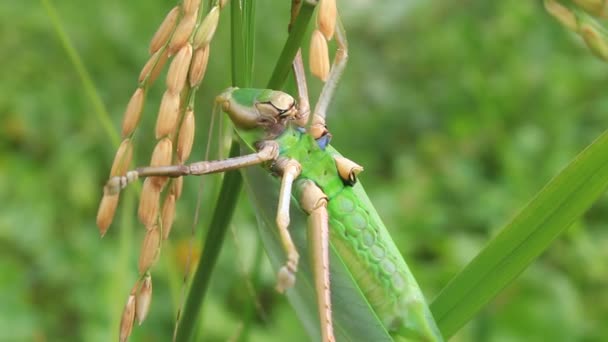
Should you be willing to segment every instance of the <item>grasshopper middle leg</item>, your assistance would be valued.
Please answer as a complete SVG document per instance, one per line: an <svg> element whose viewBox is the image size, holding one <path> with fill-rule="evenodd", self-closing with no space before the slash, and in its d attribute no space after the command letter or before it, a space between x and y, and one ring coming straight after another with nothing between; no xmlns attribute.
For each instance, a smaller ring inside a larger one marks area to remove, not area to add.
<svg viewBox="0 0 608 342"><path fill-rule="evenodd" d="M299 255L290 235L287 229L290 223L289 208L291 197L293 180L298 177L301 172L301 166L296 160L284 158L279 158L276 163L275 168L282 175L281 182L276 221L281 239L281 243L287 255L287 263L279 270L277 284L277 290L282 293L287 289L294 286L295 281L295 274L297 270Z"/></svg>

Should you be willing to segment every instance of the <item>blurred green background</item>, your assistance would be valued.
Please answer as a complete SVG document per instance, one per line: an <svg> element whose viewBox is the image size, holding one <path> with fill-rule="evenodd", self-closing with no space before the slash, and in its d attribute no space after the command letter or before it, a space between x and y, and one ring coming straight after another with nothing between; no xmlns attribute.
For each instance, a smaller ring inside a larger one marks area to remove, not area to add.
<svg viewBox="0 0 608 342"><path fill-rule="evenodd" d="M608 126L607 65L596 60L578 38L565 31L544 12L541 1L502 0L382 1L359 0L339 2L350 45L350 61L330 111L329 126L334 136L333 146L367 168L360 178L430 300L543 185ZM117 217L105 238L100 240L95 221L97 207L116 147L103 125L42 4L35 1L1 1L0 6L0 81L0 341L116 341L121 310L137 274L137 261L144 230L136 223L136 187L123 196ZM603 198L456 337L453 341L603 341L608 335L608 202ZM256 311L247 337L254 341L308 340L286 299L274 292L274 273L259 250L254 215L243 193L208 294L199 335L203 341L237 340L247 319L243 312L253 305ZM175 1L119 0L88 2L54 0L60 20L90 75L116 130L147 55L148 40ZM171 237L153 271L154 293L151 314L142 327L134 328L133 341L169 341L182 288L183 267L189 241L200 242L213 206L218 177L208 177L195 239L190 235L199 179L187 179ZM209 67L197 104L197 147L191 159L202 158L212 98L230 84L229 15L225 12L213 44ZM265 85L286 35L289 1L259 0L254 85ZM148 95L142 127L137 133L137 165L147 164L153 144L153 127L163 85L161 79ZM264 264L253 274L258 259ZM315 95L318 81L310 81Z"/></svg>

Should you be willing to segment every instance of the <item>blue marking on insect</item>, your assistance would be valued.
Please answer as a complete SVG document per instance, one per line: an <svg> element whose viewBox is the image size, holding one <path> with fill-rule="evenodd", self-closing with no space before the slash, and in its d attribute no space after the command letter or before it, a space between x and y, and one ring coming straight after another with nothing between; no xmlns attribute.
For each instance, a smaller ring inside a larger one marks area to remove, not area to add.
<svg viewBox="0 0 608 342"><path fill-rule="evenodd" d="M316 141L321 150L325 150L325 149L329 144L331 140L332 136L330 133L327 133L316 139Z"/></svg>

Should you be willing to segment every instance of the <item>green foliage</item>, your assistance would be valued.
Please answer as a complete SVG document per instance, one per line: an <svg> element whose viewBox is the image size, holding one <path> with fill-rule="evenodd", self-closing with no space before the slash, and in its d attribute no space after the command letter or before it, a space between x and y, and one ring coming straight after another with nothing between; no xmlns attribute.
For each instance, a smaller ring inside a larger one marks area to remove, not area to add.
<svg viewBox="0 0 608 342"><path fill-rule="evenodd" d="M601 137L581 153L528 204L506 227L501 230L463 271L448 284L432 305L433 313L444 336L451 336L473 317L510 282L514 279L551 244L554 240L589 208L605 190L608 185L608 168L603 157L608 151L608 133L604 133Z"/></svg>
<svg viewBox="0 0 608 342"><path fill-rule="evenodd" d="M328 118L335 148L367 168L360 178L429 299L435 295L535 193L608 126L608 102L603 91L606 65L593 58L578 37L569 34L545 13L540 2L514 0L461 2L456 0L407 2L397 1L339 3L349 38L350 61ZM95 107L63 47L42 4L30 2L0 1L3 20L0 94L0 264L0 340L115 340L119 316L136 273L136 262L144 230L135 222L135 188L122 198L118 216L106 237L100 241L94 223L95 212L116 146L95 113ZM602 340L608 333L604 320L608 314L606 200L602 198L527 270L452 339L457 341L548 340ZM58 16L108 110L116 129L147 54L147 42L174 1L110 0L82 6L80 2L56 1ZM204 340L225 340L236 335L248 315L244 309L255 303L248 335L251 340L278 341L305 334L284 297L273 293L274 273L262 256L250 203L243 195L233 223L235 234L225 242L203 311ZM151 314L142 327L135 329L132 340L169 340L181 290L182 255L187 249L199 180L187 180L171 242L163 248L161 260L154 271L154 295ZM288 2L259 1L255 66L252 83L262 87L268 80L287 34ZM213 45L208 72L197 101L199 108L211 108L212 97L230 84L228 13L224 13ZM141 129L137 133L137 165L149 163L154 120L163 87L155 86L149 93ZM210 176L202 200L201 216L204 228L214 207L218 176ZM197 115L197 147L192 158L200 158L209 116L202 109ZM255 287L256 301L245 283ZM203 232L198 227L195 242Z"/></svg>

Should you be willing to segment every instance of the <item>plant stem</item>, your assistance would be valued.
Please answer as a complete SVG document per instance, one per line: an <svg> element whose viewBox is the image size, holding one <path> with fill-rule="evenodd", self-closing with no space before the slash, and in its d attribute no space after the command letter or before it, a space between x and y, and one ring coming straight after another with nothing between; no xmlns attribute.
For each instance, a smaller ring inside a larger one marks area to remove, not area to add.
<svg viewBox="0 0 608 342"><path fill-rule="evenodd" d="M236 172L227 172L225 176L217 203L207 236L205 245L199 261L198 267L192 281L191 288L180 323L178 327L175 340L178 341L189 341L192 335L197 318L202 305L203 298L209 285L209 281L211 277L212 271L224 240L226 228L229 224L236 205L236 201L242 185L242 176L237 170ZM233 144L230 153L230 157L239 156L239 148L237 144Z"/></svg>
<svg viewBox="0 0 608 342"><path fill-rule="evenodd" d="M306 31L310 20L315 9L315 5L305 1L291 30L272 75L267 85L268 89L281 89L288 75L295 56L301 44L304 34Z"/></svg>

